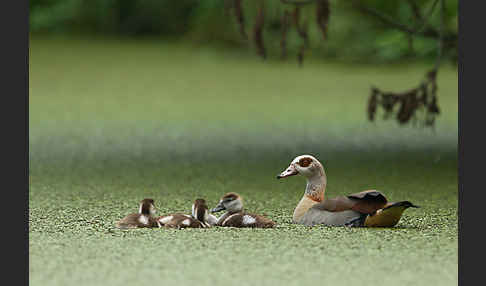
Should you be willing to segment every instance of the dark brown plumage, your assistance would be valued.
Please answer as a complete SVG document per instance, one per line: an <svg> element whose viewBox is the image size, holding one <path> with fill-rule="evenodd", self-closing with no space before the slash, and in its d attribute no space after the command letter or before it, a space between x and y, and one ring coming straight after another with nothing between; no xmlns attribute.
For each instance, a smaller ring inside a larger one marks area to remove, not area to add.
<svg viewBox="0 0 486 286"><path fill-rule="evenodd" d="M264 228L271 228L277 225L273 221L260 215L250 213L243 211L243 205L241 196L233 192L231 192L224 195L221 199L217 206L213 208L212 212L217 212L222 210L226 210L228 211L218 219L217 226L228 227L241 227Z"/></svg>
<svg viewBox="0 0 486 286"><path fill-rule="evenodd" d="M161 225L161 226L171 228L201 228L206 227L202 222L188 215L179 213L174 213L176 214L171 214L159 217L158 220Z"/></svg>
<svg viewBox="0 0 486 286"><path fill-rule="evenodd" d="M242 211L243 212L231 213L226 213L220 217L218 221L217 226L228 227L243 227L264 228L272 228L277 224L271 220L260 215L249 213Z"/></svg>
<svg viewBox="0 0 486 286"><path fill-rule="evenodd" d="M157 220L160 225L164 227L173 228L203 228L210 227L209 223L207 222L208 218L208 208L206 203L204 199L196 199L193 205L192 210L192 215L183 214L179 213L170 214L158 217Z"/></svg>
<svg viewBox="0 0 486 286"><path fill-rule="evenodd" d="M140 203L139 212L130 214L125 217L116 223L116 227L124 229L129 228L133 228L158 227L158 224L155 218L152 217L152 214L155 212L154 201L153 199L143 199Z"/></svg>

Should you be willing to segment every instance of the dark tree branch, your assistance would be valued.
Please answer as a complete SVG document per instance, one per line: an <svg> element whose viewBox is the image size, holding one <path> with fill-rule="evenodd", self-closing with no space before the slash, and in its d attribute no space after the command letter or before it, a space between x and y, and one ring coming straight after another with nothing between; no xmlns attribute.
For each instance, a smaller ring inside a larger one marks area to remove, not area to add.
<svg viewBox="0 0 486 286"><path fill-rule="evenodd" d="M439 0L435 0L430 9L420 26L415 28L409 27L409 26L395 20L390 16L386 15L379 11L373 8L365 6L360 2L355 0L353 3L358 10L365 14L371 15L373 16L385 24L403 32L411 35L437 39L440 37L440 33L438 30L431 27L427 27L427 23L433 12ZM451 47L456 45L457 39L457 34L452 32L446 33L444 30L442 38L445 46Z"/></svg>
<svg viewBox="0 0 486 286"><path fill-rule="evenodd" d="M307 48L309 46L309 42L307 30L307 22L304 22L304 24L301 24L300 21L300 7L296 6L293 13L293 21L299 36L303 39L304 43L304 44Z"/></svg>
<svg viewBox="0 0 486 286"><path fill-rule="evenodd" d="M445 0L440 0L440 12L441 10L440 17L439 40L438 41L438 51L436 63L434 68L436 72L437 72L440 66L441 61L443 53L444 45L444 41L445 21Z"/></svg>
<svg viewBox="0 0 486 286"><path fill-rule="evenodd" d="M281 58L284 59L287 57L287 33L289 28L290 22L290 15L287 9L285 9L281 19L281 25L282 33L280 45L281 47Z"/></svg>
<svg viewBox="0 0 486 286"><path fill-rule="evenodd" d="M376 116L377 108L380 107L385 111L383 119L388 119L392 114L396 113L395 119L397 120L399 124L405 124L411 121L416 122L417 111L421 110L425 110L424 125L427 126L433 127L435 122L435 117L440 114L440 110L437 104L437 88L436 79L437 73L434 69L426 73L426 75L424 80L415 88L402 92L397 92L383 91L375 87L372 87L370 96L368 100L368 118L370 121L374 121Z"/></svg>
<svg viewBox="0 0 486 286"><path fill-rule="evenodd" d="M327 38L327 34L329 21L330 13L330 4L329 0L318 0L316 4L316 18L317 24L320 29L321 30L323 39L326 40Z"/></svg>
<svg viewBox="0 0 486 286"><path fill-rule="evenodd" d="M257 53L264 59L266 59L266 50L264 44L263 38L264 16L264 5L262 0L260 6L258 9L257 15L254 27L253 32L254 39L257 50Z"/></svg>
<svg viewBox="0 0 486 286"><path fill-rule="evenodd" d="M363 13L372 15L378 19L382 22L397 29L407 33L412 34L414 33L414 29L411 28L406 25L395 20L391 17L382 13L376 9L362 5L360 2L354 1L354 3L355 7Z"/></svg>
<svg viewBox="0 0 486 286"><path fill-rule="evenodd" d="M409 123L409 121L416 122L416 111L421 109L425 111L424 125L434 127L435 118L440 112L437 101L437 85L436 80L443 53L445 38L445 0L440 0L440 25L438 31L434 31L437 35L437 39L438 45L436 62L434 68L427 72L424 80L416 88L401 93L391 92L385 92L377 88L373 87L368 102L368 119L372 122L375 118L377 107L381 106L385 111L384 119L388 118L394 111L394 106L399 104L399 109L395 119L401 124ZM418 34L421 28L419 25L415 30L395 21L397 26L403 28L411 39L413 34ZM422 20L422 27L425 26L439 0L436 0L429 11L428 16ZM383 21L394 21L384 15L366 7L366 8ZM411 3L415 1L407 1Z"/></svg>
<svg viewBox="0 0 486 286"><path fill-rule="evenodd" d="M390 16L376 9L363 4L361 0L350 1L354 8L363 13L375 17L387 26L399 30L406 34L412 52L413 48L413 39L417 36L436 39L438 43L436 63L433 68L426 73L423 81L417 87L401 92L389 92L373 87L368 103L368 117L370 121L375 120L375 115L378 107L382 107L385 111L385 120L390 114L396 113L395 119L402 125L410 122L415 123L417 111L425 110L424 125L433 127L436 117L440 112L437 102L437 86L436 81L438 72L445 49L453 49L457 44L457 33L446 30L445 21L445 0L434 0L426 12L421 10L418 0L406 0L412 11L413 24L403 23ZM309 45L309 37L307 29L307 19L301 22L300 13L302 5L316 4L316 24L321 31L324 39L326 39L330 13L329 0L280 0L281 3L295 6L292 12L285 10L281 18L281 39L280 43L282 58L287 58L287 44L288 30L294 25L298 35L303 40L297 55L299 65L303 64L304 54ZM263 39L264 17L264 0L260 0L260 5L258 9L253 30L253 39L257 49L257 53L265 59L266 53ZM240 26L240 33L245 36L243 14L241 10L241 0L233 0L232 8L239 11L235 11L235 16ZM429 23L440 1L440 25L436 28ZM394 110L394 106L398 106L398 110Z"/></svg>
<svg viewBox="0 0 486 286"><path fill-rule="evenodd" d="M407 0L407 2L409 5L413 13L416 20L423 20L422 15L419 7L415 0Z"/></svg>
<svg viewBox="0 0 486 286"><path fill-rule="evenodd" d="M421 24L419 25L415 28L415 32L419 32L423 30L426 26L428 23L428 21L431 17L439 0L435 0L432 5L429 9L428 14L427 12L425 18L422 18L421 20Z"/></svg>
<svg viewBox="0 0 486 286"><path fill-rule="evenodd" d="M246 33L244 25L244 21L243 10L241 4L242 0L234 0L234 8L235 16L237 20L239 25L240 33L246 40L248 37Z"/></svg>
<svg viewBox="0 0 486 286"><path fill-rule="evenodd" d="M281 3L285 4L289 4L298 6L303 5L313 4L317 0L306 0L298 1L284 0L280 0Z"/></svg>
<svg viewBox="0 0 486 286"><path fill-rule="evenodd" d="M304 57L305 50L309 47L309 41L307 29L307 21L303 24L300 23L300 8L299 6L295 6L293 14L293 21L299 36L303 41L302 45L300 46L299 51L297 57L299 65L302 66Z"/></svg>
<svg viewBox="0 0 486 286"><path fill-rule="evenodd" d="M233 0L224 0L224 7L225 15L228 16L230 15L230 12L233 7L234 9Z"/></svg>

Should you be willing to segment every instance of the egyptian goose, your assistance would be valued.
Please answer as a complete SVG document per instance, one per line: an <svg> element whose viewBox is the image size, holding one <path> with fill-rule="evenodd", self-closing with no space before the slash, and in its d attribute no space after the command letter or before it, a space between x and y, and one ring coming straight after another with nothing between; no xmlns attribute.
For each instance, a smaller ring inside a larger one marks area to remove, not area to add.
<svg viewBox="0 0 486 286"><path fill-rule="evenodd" d="M155 212L154 200L147 198L141 201L140 204L138 213L129 214L125 217L116 223L116 227L124 229L129 228L160 227L156 220L153 216Z"/></svg>
<svg viewBox="0 0 486 286"><path fill-rule="evenodd" d="M275 222L271 221L271 220L260 215L253 214L243 211L243 204L242 199L240 195L236 193L231 192L224 195L220 200L217 206L211 210L212 213L217 212L224 210L228 211L218 219L217 226L230 227L240 227L267 228L271 228L275 226Z"/></svg>
<svg viewBox="0 0 486 286"><path fill-rule="evenodd" d="M192 206L192 215L178 213L165 215L156 219L162 227L177 228L203 228L210 227L212 221L212 224L215 224L217 219L213 216L209 214L209 211L205 199L196 199Z"/></svg>
<svg viewBox="0 0 486 286"><path fill-rule="evenodd" d="M396 225L400 219L404 210L410 207L418 207L407 201L403 201L394 203L388 202L383 194L375 190L370 190L345 196L341 196L330 199L325 199L324 197L327 180L323 166L317 159L310 155L302 155L295 158L287 169L277 176L278 179L299 174L307 178L307 184L304 195L295 209L293 215L293 222L309 226L320 224L332 226L354 226L377 227L391 227Z"/></svg>

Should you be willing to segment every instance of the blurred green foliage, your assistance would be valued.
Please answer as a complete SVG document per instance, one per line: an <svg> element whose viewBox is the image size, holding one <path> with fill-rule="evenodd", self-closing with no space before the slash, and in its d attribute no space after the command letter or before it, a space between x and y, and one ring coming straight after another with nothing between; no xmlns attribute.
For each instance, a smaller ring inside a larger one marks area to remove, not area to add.
<svg viewBox="0 0 486 286"><path fill-rule="evenodd" d="M32 33L99 34L125 36L151 36L180 39L198 43L222 44L234 48L244 48L253 45L240 36L233 11L225 9L226 1L167 0L30 0L30 29ZM381 22L372 16L364 15L351 6L350 1L331 0L331 11L328 40L323 41L315 22L315 5L306 5L302 10L301 19L306 22L309 30L311 47L308 53L328 58L337 58L342 60L365 61L387 61L412 58L433 59L436 54L437 42L430 38L415 38L411 49L407 35ZM293 6L276 1L265 1L265 17L264 40L270 57L280 57L280 17L285 9L293 10ZM413 21L413 11L407 1L368 0L361 2L390 16L399 22L411 25ZM446 30L457 33L458 0L446 0ZM247 33L250 34L259 1L242 1ZM289 56L295 55L300 44L301 40L293 28L287 38ZM416 0L420 9L424 15L434 1L430 0ZM432 26L439 27L439 9L436 9L430 20ZM451 50L445 56L451 58L456 58L456 50Z"/></svg>

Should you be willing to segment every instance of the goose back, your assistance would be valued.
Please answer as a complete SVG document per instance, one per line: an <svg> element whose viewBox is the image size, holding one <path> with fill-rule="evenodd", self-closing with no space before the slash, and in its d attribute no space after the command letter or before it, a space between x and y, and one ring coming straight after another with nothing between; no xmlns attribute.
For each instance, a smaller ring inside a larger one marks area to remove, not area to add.
<svg viewBox="0 0 486 286"><path fill-rule="evenodd" d="M148 215L140 214L133 213L128 215L116 223L116 227L124 229L131 228L157 227L159 226L156 219Z"/></svg>
<svg viewBox="0 0 486 286"><path fill-rule="evenodd" d="M157 219L160 224L164 227L175 228L201 228L210 226L200 221L189 215L176 213L177 214L171 214L162 216Z"/></svg>
<svg viewBox="0 0 486 286"><path fill-rule="evenodd" d="M218 221L217 225L224 227L236 227L240 228L244 227L259 228L271 228L275 226L275 222L271 220L260 215L249 213L243 211L243 212L230 213L228 212L221 216Z"/></svg>

